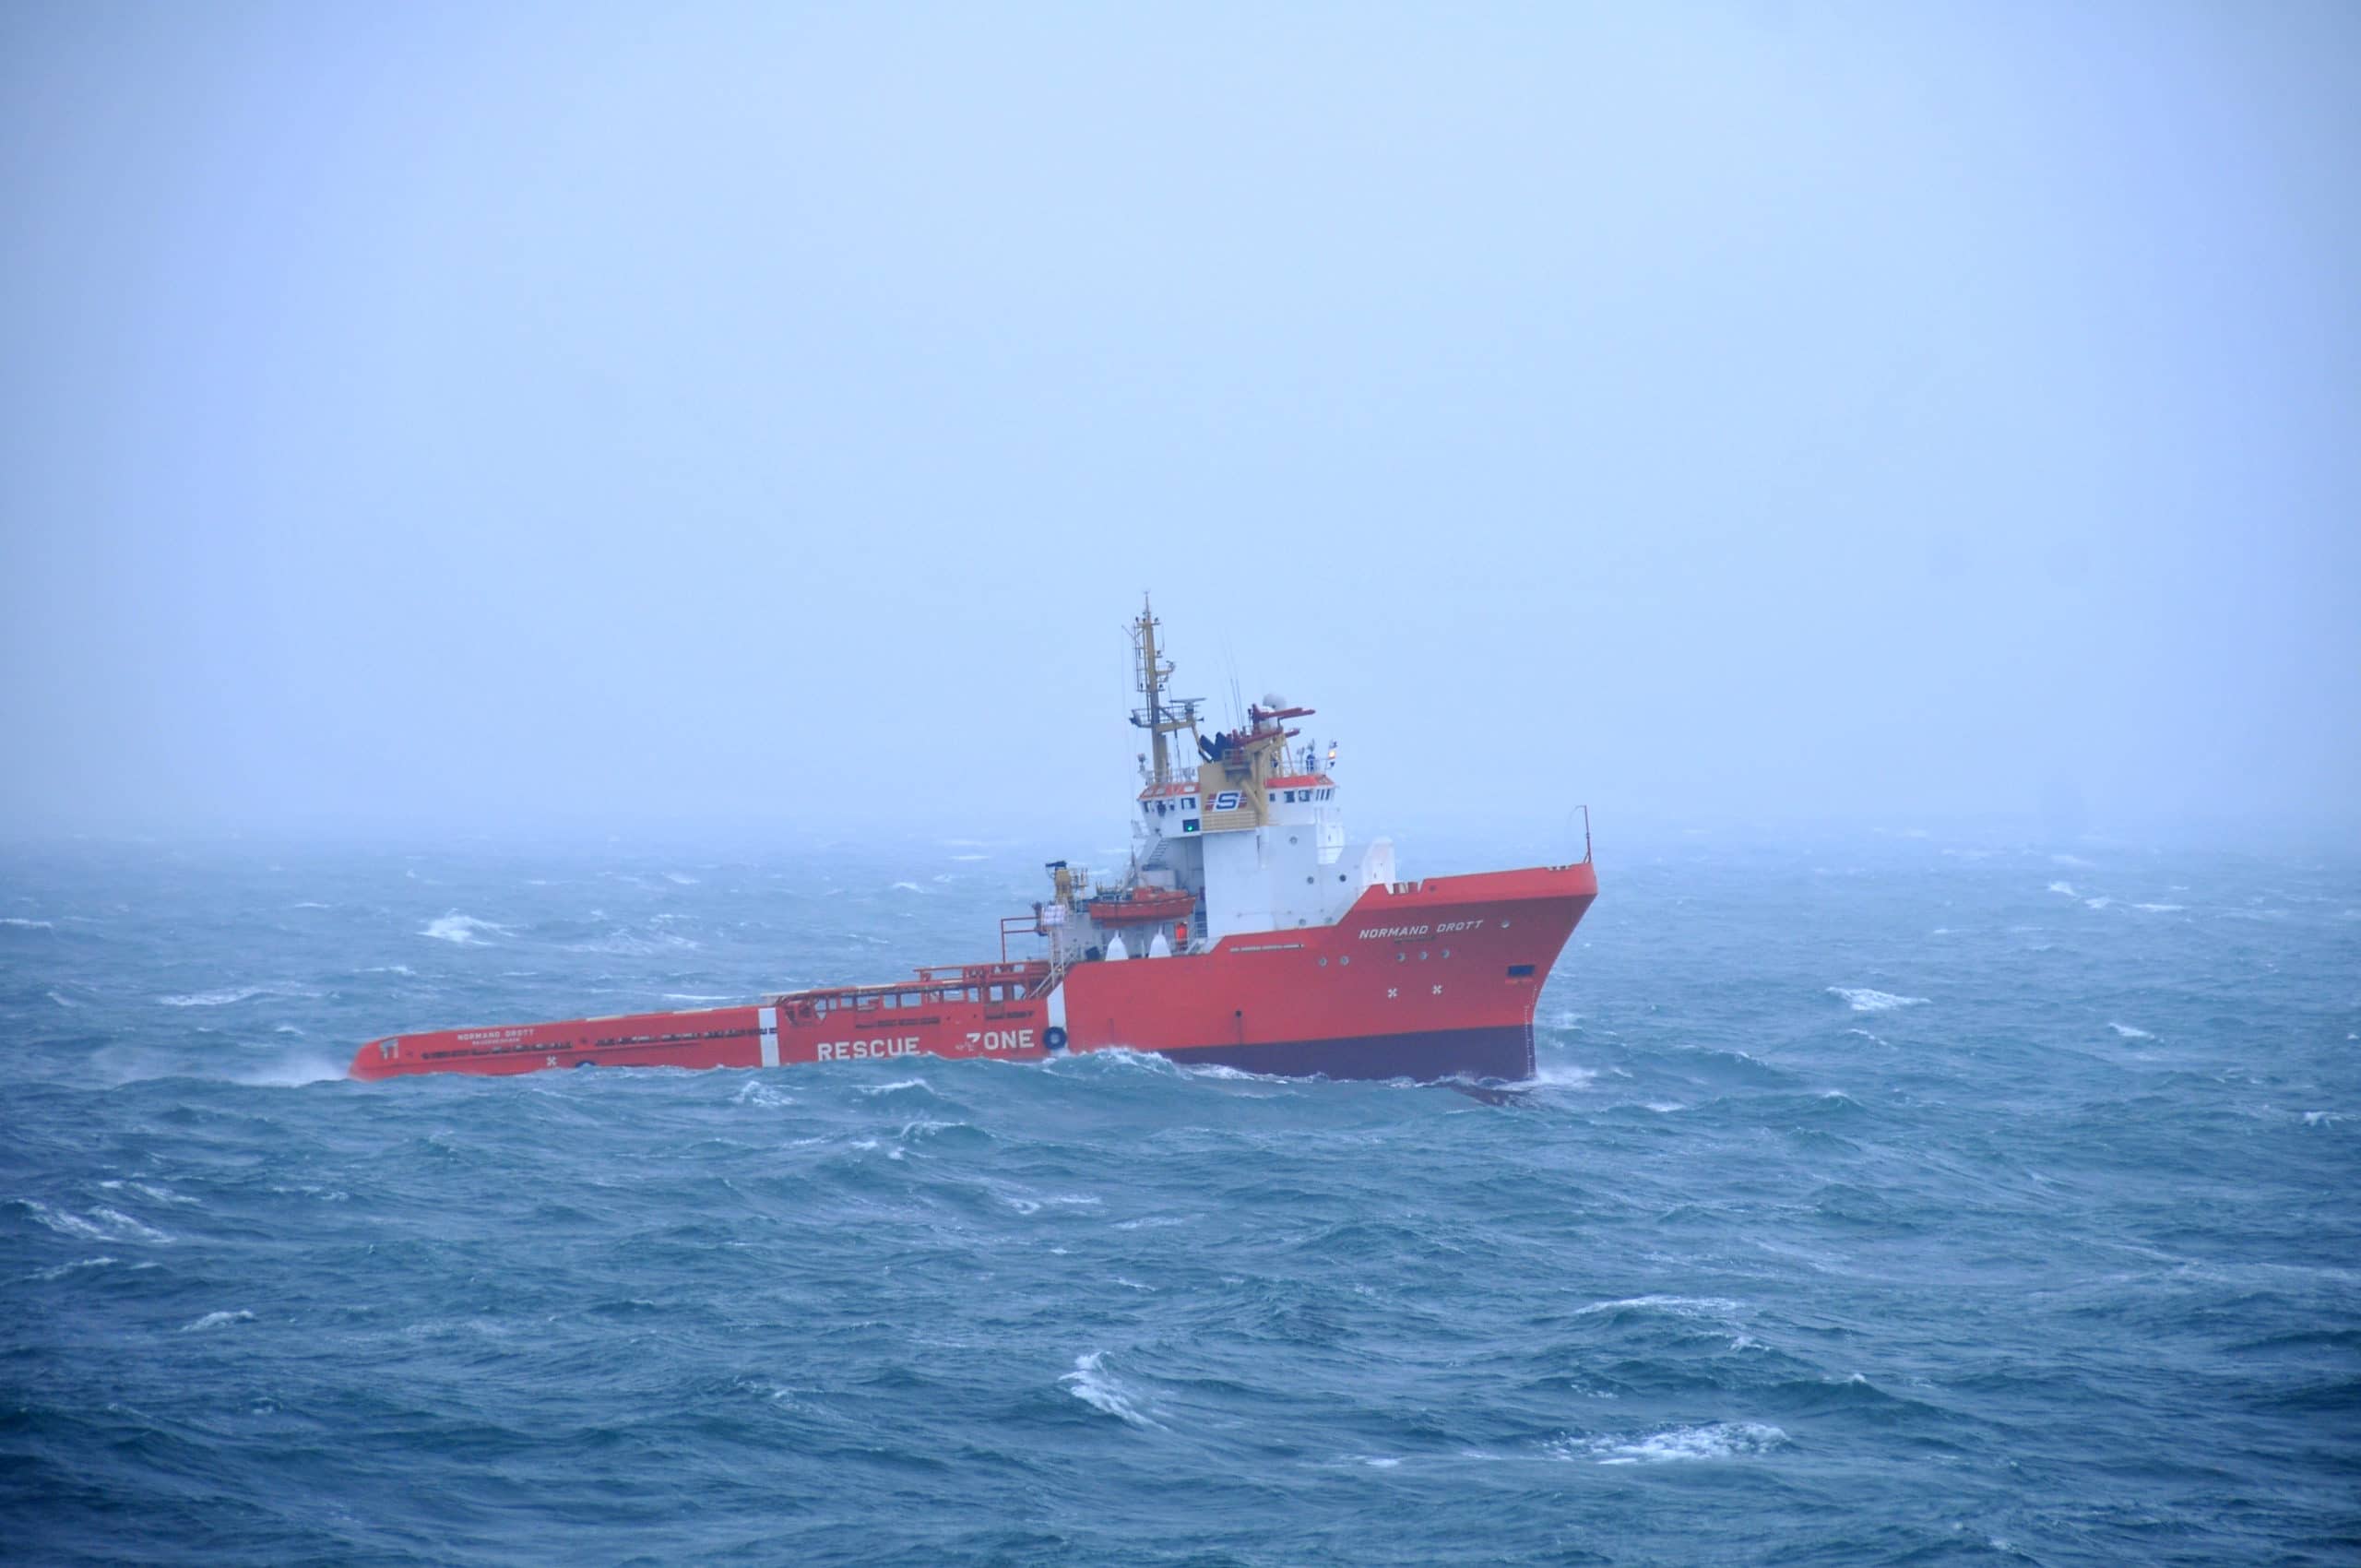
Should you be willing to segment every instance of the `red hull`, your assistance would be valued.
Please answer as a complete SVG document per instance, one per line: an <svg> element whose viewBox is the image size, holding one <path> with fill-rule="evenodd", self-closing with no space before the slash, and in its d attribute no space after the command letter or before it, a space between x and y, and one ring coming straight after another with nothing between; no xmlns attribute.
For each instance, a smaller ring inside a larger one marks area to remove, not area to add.
<svg viewBox="0 0 2361 1568"><path fill-rule="evenodd" d="M1046 962L931 970L900 985L789 993L755 1005L394 1036L361 1047L350 1075L373 1080L441 1071L496 1075L587 1065L735 1068L922 1055L1031 1061L1062 1051L1128 1048L1256 1072L1353 1078L1531 1077L1534 1009L1549 969L1597 889L1588 862L1371 887L1335 925L1230 935L1207 953L1077 964L1054 976Z"/></svg>

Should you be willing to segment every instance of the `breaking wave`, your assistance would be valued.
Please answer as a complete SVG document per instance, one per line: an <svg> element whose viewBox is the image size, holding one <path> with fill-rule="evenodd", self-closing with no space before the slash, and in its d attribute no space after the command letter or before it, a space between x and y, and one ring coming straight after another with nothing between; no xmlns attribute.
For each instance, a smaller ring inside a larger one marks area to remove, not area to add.
<svg viewBox="0 0 2361 1568"><path fill-rule="evenodd" d="M32 1199L21 1198L15 1200L41 1224L60 1234L82 1240L123 1241L129 1241L158 1244L170 1244L174 1239L168 1233L103 1206L94 1207L87 1218Z"/></svg>
<svg viewBox="0 0 2361 1568"><path fill-rule="evenodd" d="M227 1008L242 1002L253 1002L255 996L319 996L319 992L306 985L289 985L280 981L278 985L226 985L217 992L191 992L185 996L160 996L156 1001L170 1008Z"/></svg>
<svg viewBox="0 0 2361 1568"><path fill-rule="evenodd" d="M1659 1312L1684 1318L1726 1318L1742 1313L1742 1303L1727 1298L1667 1295L1649 1295L1624 1299L1595 1302L1574 1310L1576 1317L1634 1312Z"/></svg>
<svg viewBox="0 0 2361 1568"><path fill-rule="evenodd" d="M112 1265L120 1261L111 1255L101 1256L73 1261L38 1271L31 1277L42 1280L54 1280L84 1269Z"/></svg>
<svg viewBox="0 0 2361 1568"><path fill-rule="evenodd" d="M624 926L600 937L566 944L565 950L570 952L627 957L640 957L668 951L687 951L698 949L702 945L696 939L666 931L647 934Z"/></svg>
<svg viewBox="0 0 2361 1568"><path fill-rule="evenodd" d="M161 1004L179 1007L228 1005L264 994L260 987L247 987L184 994L161 996L159 1000Z"/></svg>
<svg viewBox="0 0 2361 1568"><path fill-rule="evenodd" d="M1901 995L1874 989L1830 986L1826 989L1828 993L1842 998L1856 1013L1874 1013L1928 1004L1928 998Z"/></svg>
<svg viewBox="0 0 2361 1568"><path fill-rule="evenodd" d="M454 911L427 923L421 935L461 945L482 944L486 933L506 936L511 928Z"/></svg>
<svg viewBox="0 0 2361 1568"><path fill-rule="evenodd" d="M1103 1367L1104 1351L1094 1351L1075 1358L1073 1370L1059 1378L1072 1396L1095 1409L1115 1417L1133 1427L1164 1431L1160 1424L1139 1409L1131 1392Z"/></svg>
<svg viewBox="0 0 2361 1568"><path fill-rule="evenodd" d="M1604 1466L1729 1459L1761 1455L1788 1443L1786 1434L1775 1426L1754 1422L1717 1422L1696 1426L1678 1427L1635 1438L1605 1436L1562 1440L1548 1446L1561 1457L1590 1459Z"/></svg>

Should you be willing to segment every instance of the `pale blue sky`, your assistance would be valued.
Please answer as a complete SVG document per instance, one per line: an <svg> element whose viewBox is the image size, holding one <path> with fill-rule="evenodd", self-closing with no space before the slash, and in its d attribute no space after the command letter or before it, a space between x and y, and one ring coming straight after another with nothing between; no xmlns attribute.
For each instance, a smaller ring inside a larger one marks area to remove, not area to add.
<svg viewBox="0 0 2361 1568"><path fill-rule="evenodd" d="M2350 825L2361 790L2361 11L2348 5L1101 7L14 5L0 16L0 812L21 829L807 827L1119 828L1131 753L1120 624L1153 586L1189 692L1279 689L1341 737L1359 827L1460 812L1555 821L1575 799L1619 820L2024 818L2068 802L2102 831L2218 816Z"/></svg>

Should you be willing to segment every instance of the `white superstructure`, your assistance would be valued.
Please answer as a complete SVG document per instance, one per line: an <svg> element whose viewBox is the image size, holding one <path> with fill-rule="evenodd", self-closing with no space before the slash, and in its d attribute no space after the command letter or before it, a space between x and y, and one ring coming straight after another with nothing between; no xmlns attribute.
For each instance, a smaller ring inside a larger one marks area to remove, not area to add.
<svg viewBox="0 0 2361 1568"><path fill-rule="evenodd" d="M1139 757L1144 783L1135 802L1133 864L1121 883L1088 890L1061 863L1052 867L1056 910L1046 905L1041 921L1061 963L1114 952L1110 932L1130 931L1121 948L1126 954L1197 951L1233 933L1285 931L1333 923L1371 885L1396 881L1393 846L1383 838L1355 846L1347 840L1331 744L1325 762L1288 722L1313 713L1272 695L1248 708L1243 726L1207 737L1200 733L1198 699L1168 700L1163 688L1173 670L1156 647L1157 620L1145 607L1134 627L1139 687L1145 700L1132 720L1152 735L1152 748ZM1199 756L1194 766L1174 761L1170 742L1185 734Z"/></svg>

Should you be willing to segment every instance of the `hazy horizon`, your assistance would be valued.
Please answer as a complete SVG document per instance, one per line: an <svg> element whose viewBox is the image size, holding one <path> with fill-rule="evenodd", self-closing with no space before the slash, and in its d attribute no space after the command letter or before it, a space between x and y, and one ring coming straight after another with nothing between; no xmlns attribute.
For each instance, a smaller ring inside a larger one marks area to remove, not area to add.
<svg viewBox="0 0 2361 1568"><path fill-rule="evenodd" d="M2128 837L2205 830L2341 839L2361 825L2361 327L2360 15L2346 6L1591 9L810 11L774 7L105 8L25 3L0 16L0 398L2 837L831 835L1119 839L1133 779L1126 619L1152 588L1183 695L1278 693L1317 707L1357 837L1478 823L1542 837L1586 802L1608 836L1785 824Z"/></svg>

